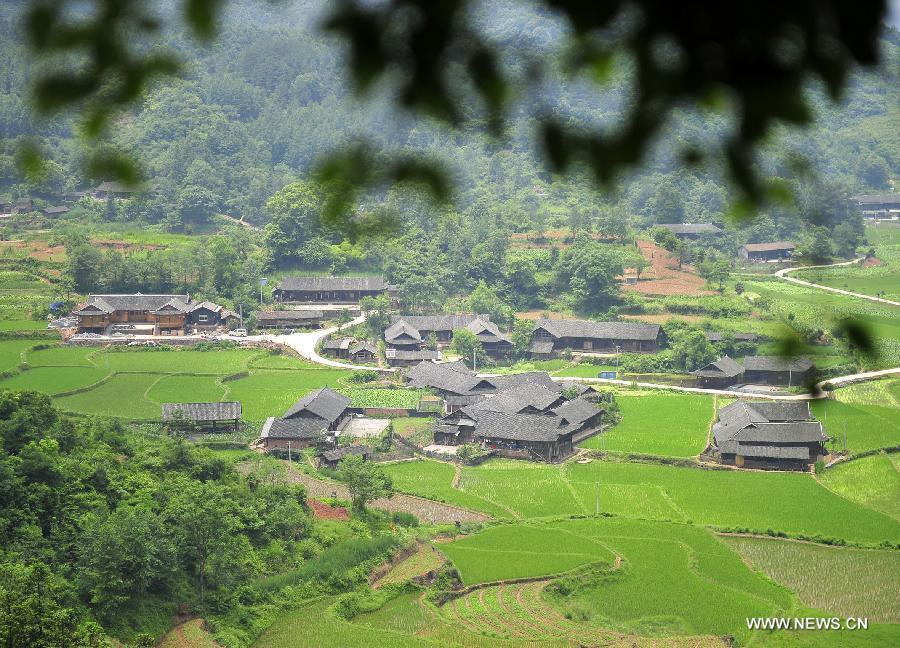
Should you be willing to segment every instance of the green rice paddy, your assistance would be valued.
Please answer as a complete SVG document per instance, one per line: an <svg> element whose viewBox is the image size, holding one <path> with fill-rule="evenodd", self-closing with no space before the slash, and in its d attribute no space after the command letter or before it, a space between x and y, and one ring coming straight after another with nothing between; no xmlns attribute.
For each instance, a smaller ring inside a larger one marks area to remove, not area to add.
<svg viewBox="0 0 900 648"><path fill-rule="evenodd" d="M885 513L900 521L900 465L900 454L877 454L835 465L825 470L818 478L822 484L839 495L867 507Z"/></svg>

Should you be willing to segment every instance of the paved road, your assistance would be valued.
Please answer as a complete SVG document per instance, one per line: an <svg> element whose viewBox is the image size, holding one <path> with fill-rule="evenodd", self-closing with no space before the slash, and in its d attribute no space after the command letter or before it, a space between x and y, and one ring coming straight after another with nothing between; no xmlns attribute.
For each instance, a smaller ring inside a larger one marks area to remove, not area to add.
<svg viewBox="0 0 900 648"><path fill-rule="evenodd" d="M337 368L356 370L374 370L384 372L394 372L396 369L357 365L338 361L323 357L316 352L316 346L319 341L326 336L346 328L365 322L365 316L361 315L344 325L330 328L304 332L298 332L287 335L276 335L266 334L236 338L225 336L236 341L242 340L270 342L285 345L295 350L303 357L315 363Z"/></svg>
<svg viewBox="0 0 900 648"><path fill-rule="evenodd" d="M861 257L851 261L825 265L792 267L779 270L773 274L784 280L795 284L831 292L847 296L855 297L875 302L896 306L900 306L900 302L827 286L803 280L788 276L788 273L801 270L847 266L858 263L864 259Z"/></svg>

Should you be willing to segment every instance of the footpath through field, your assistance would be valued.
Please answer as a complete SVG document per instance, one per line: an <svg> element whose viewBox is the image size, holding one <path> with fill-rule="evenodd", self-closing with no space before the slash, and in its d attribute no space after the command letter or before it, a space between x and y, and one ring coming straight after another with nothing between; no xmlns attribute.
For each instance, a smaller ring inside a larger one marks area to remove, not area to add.
<svg viewBox="0 0 900 648"><path fill-rule="evenodd" d="M831 292L843 295L864 299L875 302L896 306L900 306L900 302L846 290L835 288L788 276L790 272L801 270L827 268L847 266L859 263L865 257L860 257L850 261L831 264L807 266L801 266L781 269L775 272L774 275L784 280L795 284Z"/></svg>

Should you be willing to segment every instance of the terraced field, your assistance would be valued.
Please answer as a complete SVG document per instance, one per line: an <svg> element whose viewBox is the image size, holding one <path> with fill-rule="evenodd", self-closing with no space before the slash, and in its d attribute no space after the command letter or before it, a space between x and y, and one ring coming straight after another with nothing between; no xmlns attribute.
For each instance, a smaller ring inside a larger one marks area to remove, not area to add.
<svg viewBox="0 0 900 648"><path fill-rule="evenodd" d="M878 454L835 465L828 469L819 477L819 481L829 489L848 499L867 507L884 513L900 521L900 458L900 454Z"/></svg>
<svg viewBox="0 0 900 648"><path fill-rule="evenodd" d="M622 421L605 434L591 437L578 445L588 448L601 448L608 451L650 454L664 456L685 457L696 456L706 448L709 427L714 417L715 407L714 397L706 395L628 390L616 391L616 399L622 414Z"/></svg>

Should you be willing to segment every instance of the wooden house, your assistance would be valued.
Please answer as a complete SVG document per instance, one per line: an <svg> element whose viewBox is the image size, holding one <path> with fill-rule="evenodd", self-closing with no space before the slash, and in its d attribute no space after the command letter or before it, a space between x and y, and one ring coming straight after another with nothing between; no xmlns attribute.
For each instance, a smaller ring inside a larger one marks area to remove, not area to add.
<svg viewBox="0 0 900 648"><path fill-rule="evenodd" d="M532 342L529 348L532 359L546 359L565 349L591 353L604 353L625 352L648 353L657 351L659 347L660 326L656 324L647 324L628 322L599 322L584 320L557 320L541 319L536 322L532 335Z"/></svg>
<svg viewBox="0 0 900 648"><path fill-rule="evenodd" d="M421 349L385 348L385 356L389 366L394 367L414 367L424 362L431 364L438 362L442 359L442 352L437 350Z"/></svg>
<svg viewBox="0 0 900 648"><path fill-rule="evenodd" d="M305 448L314 445L331 433L338 432L346 426L350 419L349 407L351 399L327 387L311 392L299 400L280 418L268 417L262 428L259 444L267 450L274 449L280 450Z"/></svg>
<svg viewBox="0 0 900 648"><path fill-rule="evenodd" d="M348 446L322 452L318 459L318 464L319 468L335 470L337 469L341 460L348 456L359 456L368 461L373 459L374 454L371 447L362 445Z"/></svg>
<svg viewBox="0 0 900 648"><path fill-rule="evenodd" d="M452 340L454 331L467 328L479 339L486 354L495 359L508 356L512 351L513 346L510 338L500 331L496 324L490 321L489 315L469 314L454 314L452 315L408 316L393 317L391 325L384 331L385 342L388 347L400 350L421 350L430 339L435 341L438 347L446 347Z"/></svg>
<svg viewBox="0 0 900 648"><path fill-rule="evenodd" d="M708 223L664 223L657 226L671 230L679 239L691 240L695 240L706 234L715 235L721 234L722 230L714 224Z"/></svg>
<svg viewBox="0 0 900 648"><path fill-rule="evenodd" d="M697 370L691 372L697 379L697 385L703 388L720 389L724 389L742 382L744 375L744 367L728 356L727 355Z"/></svg>
<svg viewBox="0 0 900 648"><path fill-rule="evenodd" d="M757 334L750 332L733 332L711 331L707 331L705 336L709 342L716 343L724 341L729 334L736 342L754 343L758 342L759 338Z"/></svg>
<svg viewBox="0 0 900 648"><path fill-rule="evenodd" d="M876 220L881 219L892 219L900 217L900 193L881 193L855 196L853 200L864 218Z"/></svg>
<svg viewBox="0 0 900 648"><path fill-rule="evenodd" d="M239 431L242 412L241 402L199 402L195 403L162 403L162 419L167 425L187 431L195 430L205 432L235 432Z"/></svg>
<svg viewBox="0 0 900 648"><path fill-rule="evenodd" d="M287 311L261 311L256 314L257 324L257 328L274 328L278 329L291 328L316 328L320 326L323 320L323 315L322 311L310 310L291 310Z"/></svg>
<svg viewBox="0 0 900 648"><path fill-rule="evenodd" d="M78 328L80 332L106 333L109 327L117 325L134 325L142 328L144 332L156 335L171 335L184 333L191 307L190 295L145 295L141 293L134 294L117 294L89 295L87 302L73 309L73 315L78 318Z"/></svg>
<svg viewBox="0 0 900 648"><path fill-rule="evenodd" d="M42 210L42 213L49 218L53 218L61 216L69 212L69 208L64 205L59 206L51 206L46 208Z"/></svg>
<svg viewBox="0 0 900 648"><path fill-rule="evenodd" d="M104 181L95 188L92 195L98 199L106 199L110 198L119 199L125 199L130 198L139 192L140 188L116 181Z"/></svg>
<svg viewBox="0 0 900 648"><path fill-rule="evenodd" d="M803 357L785 358L777 356L746 356L744 360L744 383L779 386L796 386L805 384L813 377L815 370L814 364L808 359Z"/></svg>
<svg viewBox="0 0 900 648"><path fill-rule="evenodd" d="M341 338L331 338L325 341L322 346L322 352L327 355L338 358L349 358L349 349L354 343L354 339L349 337L343 337Z"/></svg>
<svg viewBox="0 0 900 648"><path fill-rule="evenodd" d="M754 262L760 262L779 261L791 258L796 247L795 244L789 241L779 241L775 242L753 244L749 243L742 246L739 250L739 257L745 261Z"/></svg>
<svg viewBox="0 0 900 648"><path fill-rule="evenodd" d="M807 470L810 464L829 455L824 445L828 438L821 423L812 416L808 402L784 401L753 402L738 400L718 410L717 419L712 428L713 440L720 462L741 467L787 470Z"/></svg>
<svg viewBox="0 0 900 648"><path fill-rule="evenodd" d="M211 329L228 326L237 319L237 315L231 311L219 305L209 301L203 301L191 305L188 314L187 320L188 324L198 329Z"/></svg>
<svg viewBox="0 0 900 648"><path fill-rule="evenodd" d="M273 297L277 302L288 303L351 304L358 304L362 298L389 294L396 297L396 288L386 283L382 277L369 276L367 277L284 277L273 291Z"/></svg>
<svg viewBox="0 0 900 648"><path fill-rule="evenodd" d="M348 357L355 362L360 363L371 363L377 361L378 350L375 345L367 341L355 342L348 350Z"/></svg>

